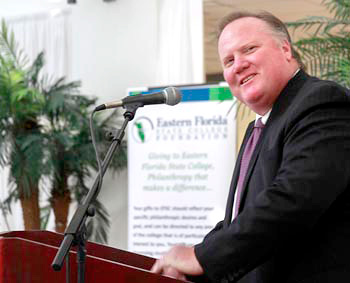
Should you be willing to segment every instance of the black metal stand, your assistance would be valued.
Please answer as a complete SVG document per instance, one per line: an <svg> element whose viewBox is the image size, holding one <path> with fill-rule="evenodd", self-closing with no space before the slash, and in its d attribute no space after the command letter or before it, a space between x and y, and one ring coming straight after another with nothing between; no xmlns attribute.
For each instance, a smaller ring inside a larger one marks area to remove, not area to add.
<svg viewBox="0 0 350 283"><path fill-rule="evenodd" d="M70 283L70 257L69 252L66 256L66 283Z"/></svg>
<svg viewBox="0 0 350 283"><path fill-rule="evenodd" d="M138 103L126 105L126 111L124 114L124 121L122 127L117 133L116 137L114 137L106 155L102 163L102 172L99 172L92 187L84 200L83 204L79 206L65 231L64 238L51 265L55 271L60 271L62 267L64 260L72 246L73 245L77 245L78 249L77 257L78 269L78 283L84 283L85 278L86 240L86 228L85 223L88 216L92 217L94 214L94 210L90 206L97 197L99 192L99 173L103 177L112 159L114 153L120 145L125 134L125 130L128 123L130 121L134 118L136 111L142 105ZM69 278L69 276L65 278Z"/></svg>
<svg viewBox="0 0 350 283"><path fill-rule="evenodd" d="M77 245L78 249L77 254L78 274L78 282L85 282L85 269L86 249L86 225L84 224L82 229L78 232L76 242L77 240L77 243L73 243L73 245Z"/></svg>

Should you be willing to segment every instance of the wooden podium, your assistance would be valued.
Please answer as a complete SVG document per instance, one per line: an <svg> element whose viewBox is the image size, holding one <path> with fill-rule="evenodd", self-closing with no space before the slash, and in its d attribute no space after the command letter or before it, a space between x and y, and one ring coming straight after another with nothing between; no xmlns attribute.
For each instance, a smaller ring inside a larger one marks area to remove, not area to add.
<svg viewBox="0 0 350 283"><path fill-rule="evenodd" d="M53 271L51 264L62 241L64 235L46 231L14 231L16 232L0 233L0 282L3 283L30 283L35 282L62 283L66 282L66 262L61 271ZM86 283L93 283L100 282L107 283L112 282L125 283L178 283L182 281L148 272L156 259L124 251L98 244L87 242L86 247L87 250L85 280ZM77 275L76 250L72 248L69 258L70 278L69 276L70 283L77 283Z"/></svg>

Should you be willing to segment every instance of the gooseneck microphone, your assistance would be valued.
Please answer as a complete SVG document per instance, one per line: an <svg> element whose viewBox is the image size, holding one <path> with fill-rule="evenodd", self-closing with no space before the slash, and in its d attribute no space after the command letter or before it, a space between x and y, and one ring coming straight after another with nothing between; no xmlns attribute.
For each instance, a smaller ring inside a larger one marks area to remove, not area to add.
<svg viewBox="0 0 350 283"><path fill-rule="evenodd" d="M100 105L95 108L95 111L105 110L111 108L123 107L129 104L138 103L142 106L147 105L158 104L177 105L181 100L182 96L180 90L174 87L168 87L159 92L153 93L145 95L141 95L129 96L122 99L118 101L114 101Z"/></svg>

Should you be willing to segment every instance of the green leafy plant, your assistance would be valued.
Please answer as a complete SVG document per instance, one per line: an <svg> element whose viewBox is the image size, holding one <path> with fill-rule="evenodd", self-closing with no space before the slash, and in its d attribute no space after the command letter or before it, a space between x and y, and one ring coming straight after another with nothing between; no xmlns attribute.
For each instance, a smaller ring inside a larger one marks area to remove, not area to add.
<svg viewBox="0 0 350 283"><path fill-rule="evenodd" d="M3 213L11 213L11 203L19 199L22 207L25 229L42 229L46 227L47 221L52 210L55 217L55 230L62 233L66 227L69 207L73 200L80 203L89 189L86 183L94 172L97 166L89 132L89 115L94 106L96 100L79 94L80 82L74 82L66 83L63 78L51 82L41 71L45 63L43 53L38 54L32 65L16 44L13 33L9 33L3 20L0 33L0 167L10 167L10 185L9 197L0 205ZM109 218L107 210L97 199L94 204L97 213L88 223L88 231L94 241L107 242L107 230L109 226ZM109 144L104 135L119 114L114 112L105 119L97 118L95 124L96 133L99 138L101 152L105 152ZM124 168L126 164L125 143L112 162L111 169L115 171ZM49 205L42 208L40 217L39 196L47 196Z"/></svg>
<svg viewBox="0 0 350 283"><path fill-rule="evenodd" d="M64 84L62 80L58 80L56 83L43 90L46 101L44 109L45 116L49 120L43 130L46 137L48 154L47 167L51 169L49 176L51 176L50 201L55 217L56 231L61 232L65 231L69 206L73 198L80 203L89 190L86 181L93 177L92 175L97 169L97 165L90 135L89 122L88 118L91 110L94 106L96 101L80 95L75 95L80 84L76 83ZM104 242L107 238L107 232L106 228L109 226L108 213L104 206L97 199L94 203L96 214L88 223L88 232L94 235L95 241ZM98 119L95 126L100 143L101 153L107 150L108 144L103 135L108 132L109 126L117 116L116 112L104 119ZM118 158L114 158L111 167L114 170L123 169L126 164L126 153L124 144L122 150L118 152Z"/></svg>
<svg viewBox="0 0 350 283"><path fill-rule="evenodd" d="M13 35L9 35L5 22L3 20L0 33L0 93L1 97L0 104L0 148L1 152L0 163L1 166L9 166L10 172L10 188L12 191L11 195L20 200L22 207L24 224L26 229L40 229L39 192L39 182L43 168L43 153L41 149L43 146L43 139L38 119L41 114L41 110L44 104L44 97L42 93L35 88L35 82L30 74L35 74L37 64L40 60L39 55L31 66L27 67L27 60L21 51L19 51Z"/></svg>
<svg viewBox="0 0 350 283"><path fill-rule="evenodd" d="M323 0L322 3L334 17L313 16L293 22L288 22L287 26L291 27L294 31L300 30L308 34L294 43L296 50L300 53L309 73L319 76L326 79L330 79L336 81L350 88L350 0Z"/></svg>

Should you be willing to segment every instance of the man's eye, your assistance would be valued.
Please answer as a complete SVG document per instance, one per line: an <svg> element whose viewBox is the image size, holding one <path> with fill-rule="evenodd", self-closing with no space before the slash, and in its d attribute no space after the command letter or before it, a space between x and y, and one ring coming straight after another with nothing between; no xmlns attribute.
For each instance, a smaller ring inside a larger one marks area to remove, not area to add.
<svg viewBox="0 0 350 283"><path fill-rule="evenodd" d="M257 46L249 46L246 50L247 52L251 52L255 50L256 50Z"/></svg>
<svg viewBox="0 0 350 283"><path fill-rule="evenodd" d="M224 61L224 65L225 67L229 67L234 63L234 59L233 58L229 58L231 59L228 59Z"/></svg>

